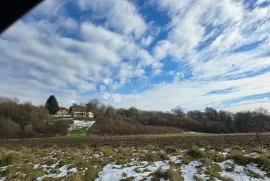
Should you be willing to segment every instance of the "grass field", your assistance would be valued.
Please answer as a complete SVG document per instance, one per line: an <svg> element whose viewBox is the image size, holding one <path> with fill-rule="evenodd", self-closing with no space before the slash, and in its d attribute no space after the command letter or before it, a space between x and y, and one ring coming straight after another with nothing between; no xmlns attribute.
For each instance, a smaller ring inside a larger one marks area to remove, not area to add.
<svg viewBox="0 0 270 181"><path fill-rule="evenodd" d="M264 145L264 149L259 148L255 134L226 134L222 135L216 134L184 133L178 134L154 135L107 136L99 137L95 136L89 137L82 136L32 139L0 140L0 181L9 180L62 180L75 181L83 180L90 181L94 180L99 181L115 181L120 180L125 181L138 180L165 180L180 181L184 180L191 181L213 180L230 181L237 180L246 181L253 180L257 181L266 180L270 180L270 133L262 134L261 139Z"/></svg>
<svg viewBox="0 0 270 181"><path fill-rule="evenodd" d="M160 147L149 144L142 147L110 147L108 146L89 148L86 144L79 147L68 147L62 148L55 146L45 148L25 147L18 147L14 149L0 148L0 180L25 180L29 181L36 180L56 180L79 181L83 180L88 181L115 181L120 180L124 181L139 180L155 180L189 181L216 180L229 181L238 180L245 181L254 180L258 181L265 180L270 180L270 154L269 149L261 149L256 147L243 149L242 147L236 146L224 149L211 147L200 147L194 146L188 149L177 148L172 146Z"/></svg>
<svg viewBox="0 0 270 181"><path fill-rule="evenodd" d="M172 146L179 148L189 148L193 146L206 146L221 147L225 148L237 145L244 147L254 147L258 146L258 142L256 137L254 133L242 134L210 134L178 133L180 134L146 135L140 135L118 136L88 136L90 137L73 135L66 137L39 138L25 139L0 140L0 146L2 147L11 148L24 146L25 147L50 147L56 145L59 147L75 147L85 145L89 147L104 146L118 147L121 146L144 146L150 144L161 147ZM270 133L266 133L261 136L261 140L266 148L270 146Z"/></svg>

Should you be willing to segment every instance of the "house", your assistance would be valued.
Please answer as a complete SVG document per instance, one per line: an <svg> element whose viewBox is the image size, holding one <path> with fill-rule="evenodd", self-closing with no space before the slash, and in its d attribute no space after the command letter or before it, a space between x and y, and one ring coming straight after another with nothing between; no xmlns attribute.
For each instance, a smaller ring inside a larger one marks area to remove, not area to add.
<svg viewBox="0 0 270 181"><path fill-rule="evenodd" d="M57 115L64 115L68 113L68 109L64 107L60 107L60 105L57 113Z"/></svg>
<svg viewBox="0 0 270 181"><path fill-rule="evenodd" d="M94 116L95 115L91 112L87 111L87 107L83 106L71 106L69 110L70 114L74 117L86 117L93 118Z"/></svg>

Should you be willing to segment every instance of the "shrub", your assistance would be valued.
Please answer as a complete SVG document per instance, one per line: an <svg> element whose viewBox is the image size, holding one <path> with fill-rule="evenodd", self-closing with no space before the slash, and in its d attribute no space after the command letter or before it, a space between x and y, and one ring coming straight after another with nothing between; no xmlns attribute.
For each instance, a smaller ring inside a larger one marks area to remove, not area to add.
<svg viewBox="0 0 270 181"><path fill-rule="evenodd" d="M108 120L104 118L98 118L96 122L91 128L87 130L87 135L99 134L104 135L108 134L109 135L117 135L138 134L153 134L174 133L178 133L182 131L179 128L175 128L166 126L156 126L144 125L139 123L135 121L125 120L126 121L118 120L114 120L110 119Z"/></svg>
<svg viewBox="0 0 270 181"><path fill-rule="evenodd" d="M59 135L63 136L67 135L69 126L65 121L57 121L54 126L55 133Z"/></svg>
<svg viewBox="0 0 270 181"><path fill-rule="evenodd" d="M18 133L19 133L20 129L19 125L12 121L10 118L0 117L0 137L3 138L13 138L17 137Z"/></svg>
<svg viewBox="0 0 270 181"><path fill-rule="evenodd" d="M29 124L30 125L26 125L24 128L24 133L28 136L33 136L34 135L33 126Z"/></svg>
<svg viewBox="0 0 270 181"><path fill-rule="evenodd" d="M0 137L11 138L13 138L17 136L24 136L25 134L25 130L24 128L29 125L31 125L34 131L35 132L40 133L44 132L44 128L45 124L44 120L49 116L48 111L42 106L38 107L31 105L32 104L28 102L21 104L19 104L17 99L4 98L0 98ZM19 133L14 134L15 130ZM12 122L6 120L8 119L12 121ZM18 125L20 129L18 131ZM5 119L4 121L2 120Z"/></svg>

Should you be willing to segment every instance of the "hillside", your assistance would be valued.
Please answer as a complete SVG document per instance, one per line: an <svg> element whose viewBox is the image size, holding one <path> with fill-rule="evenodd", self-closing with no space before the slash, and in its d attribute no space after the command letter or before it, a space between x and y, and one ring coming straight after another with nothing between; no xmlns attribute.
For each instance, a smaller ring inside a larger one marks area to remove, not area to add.
<svg viewBox="0 0 270 181"><path fill-rule="evenodd" d="M167 126L155 125L145 125L135 122L131 122L116 120L108 120L105 122L98 120L93 126L88 129L87 134L90 135L118 135L139 134L154 134L175 133L181 133L182 129L175 127Z"/></svg>

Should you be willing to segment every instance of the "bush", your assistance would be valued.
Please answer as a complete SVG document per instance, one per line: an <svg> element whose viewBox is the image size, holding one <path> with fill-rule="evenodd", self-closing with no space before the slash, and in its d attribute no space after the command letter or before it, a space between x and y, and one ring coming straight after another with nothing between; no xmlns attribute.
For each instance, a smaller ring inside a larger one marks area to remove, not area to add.
<svg viewBox="0 0 270 181"><path fill-rule="evenodd" d="M19 125L12 121L10 118L0 117L0 137L3 138L15 138L17 137L19 132L20 132L20 128Z"/></svg>
<svg viewBox="0 0 270 181"><path fill-rule="evenodd" d="M56 134L63 136L67 135L69 126L65 121L57 121L54 126L54 130Z"/></svg>
<svg viewBox="0 0 270 181"><path fill-rule="evenodd" d="M32 104L28 102L21 104L19 104L17 99L4 98L0 98L0 129L2 129L1 134L0 132L0 137L11 138L13 138L17 136L33 136L35 132L39 134L44 132L45 122L44 120L47 119L49 115L48 112L44 106L40 106L38 107L31 105ZM19 129L18 133L14 134L18 129L19 125ZM3 121L3 119L7 120L8 119L10 121ZM11 127L15 127L12 130Z"/></svg>
<svg viewBox="0 0 270 181"><path fill-rule="evenodd" d="M24 132L26 136L33 136L34 134L33 126L29 124L30 125L26 125L24 128Z"/></svg>
<svg viewBox="0 0 270 181"><path fill-rule="evenodd" d="M132 121L124 120L126 121L116 120L107 120L104 118L98 118L96 122L91 128L87 130L87 135L97 134L106 135L106 134L111 135L115 134L118 135L139 134L155 134L174 133L178 133L183 131L179 129L167 126L157 126L145 125Z"/></svg>

